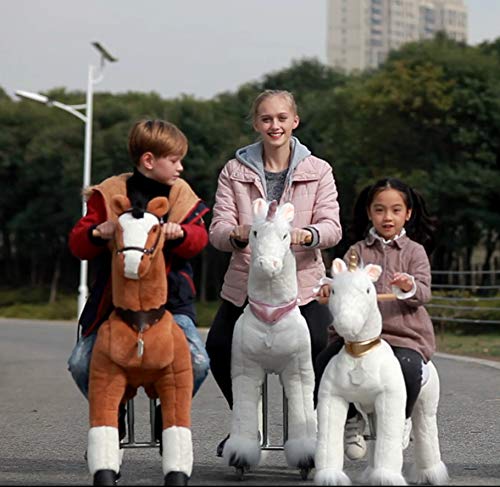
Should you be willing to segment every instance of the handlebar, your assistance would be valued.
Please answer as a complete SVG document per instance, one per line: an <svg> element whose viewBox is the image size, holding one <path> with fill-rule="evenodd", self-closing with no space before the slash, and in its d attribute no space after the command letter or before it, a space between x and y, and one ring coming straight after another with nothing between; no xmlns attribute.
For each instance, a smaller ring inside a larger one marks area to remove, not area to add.
<svg viewBox="0 0 500 487"><path fill-rule="evenodd" d="M380 301L392 301L397 299L395 294L393 293L387 293L385 294L378 294L377 296L377 300Z"/></svg>

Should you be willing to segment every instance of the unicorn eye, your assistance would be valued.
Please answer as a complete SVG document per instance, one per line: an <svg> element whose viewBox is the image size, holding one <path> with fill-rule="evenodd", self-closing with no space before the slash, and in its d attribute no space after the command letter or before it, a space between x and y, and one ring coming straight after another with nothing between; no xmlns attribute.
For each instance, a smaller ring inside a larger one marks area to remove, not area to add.
<svg viewBox="0 0 500 487"><path fill-rule="evenodd" d="M288 234L284 234L283 236L283 240L285 240L287 238Z"/></svg>
<svg viewBox="0 0 500 487"><path fill-rule="evenodd" d="M370 288L366 288L368 289L366 290L367 294L370 294Z"/></svg>
<svg viewBox="0 0 500 487"><path fill-rule="evenodd" d="M254 237L257 237L257 232L255 229L253 232Z"/></svg>

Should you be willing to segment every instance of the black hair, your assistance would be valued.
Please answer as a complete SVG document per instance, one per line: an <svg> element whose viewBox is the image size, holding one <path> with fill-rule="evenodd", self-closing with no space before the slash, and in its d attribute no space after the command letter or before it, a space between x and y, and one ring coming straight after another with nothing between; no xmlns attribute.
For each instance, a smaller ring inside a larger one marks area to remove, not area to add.
<svg viewBox="0 0 500 487"><path fill-rule="evenodd" d="M401 193L408 209L412 210L411 216L409 220L405 225L405 229L408 237L424 246L427 254L430 255L435 247L435 234L437 222L435 218L430 216L427 211L425 202L422 196L418 192L402 181L396 178L384 178L362 189L355 203L352 226L350 232L350 237L353 242L365 239L371 225L369 220L367 211L376 195L381 191L385 189L393 189Z"/></svg>

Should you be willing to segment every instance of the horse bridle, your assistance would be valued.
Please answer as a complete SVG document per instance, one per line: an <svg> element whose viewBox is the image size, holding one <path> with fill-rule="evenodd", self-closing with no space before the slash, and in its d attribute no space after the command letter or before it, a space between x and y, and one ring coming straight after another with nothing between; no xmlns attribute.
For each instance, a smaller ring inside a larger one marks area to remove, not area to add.
<svg viewBox="0 0 500 487"><path fill-rule="evenodd" d="M152 255L155 251L158 245L160 239L161 233L161 228L164 223L163 218L159 217L155 214L149 211L145 210L141 213L147 213L154 216L157 219L160 226L160 230L154 243L150 248L139 247L135 246L127 246L116 250L116 254L118 255L126 251L132 250L140 252L146 255ZM127 213L133 213L137 209L131 208L118 215L121 216Z"/></svg>

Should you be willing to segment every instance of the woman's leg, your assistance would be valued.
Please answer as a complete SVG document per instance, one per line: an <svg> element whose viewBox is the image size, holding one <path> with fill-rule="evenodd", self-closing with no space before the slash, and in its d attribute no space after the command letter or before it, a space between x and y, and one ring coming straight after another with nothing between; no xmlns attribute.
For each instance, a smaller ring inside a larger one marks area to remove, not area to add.
<svg viewBox="0 0 500 487"><path fill-rule="evenodd" d="M316 301L311 301L311 302L299 308L307 323L311 340L311 350L312 360L315 371L315 390L319 385L319 379L316 367L316 359L320 353L326 348L328 341L328 328L333 320L330 312L327 306L321 304Z"/></svg>
<svg viewBox="0 0 500 487"><path fill-rule="evenodd" d="M181 314L174 314L173 317L175 321L183 331L187 339L190 349L192 363L194 383L193 386L193 398L206 378L210 369L210 361L201 337L194 322L189 316Z"/></svg>
<svg viewBox="0 0 500 487"><path fill-rule="evenodd" d="M314 394L314 400L315 408L317 405L318 395L320 382L324 371L326 367L332 358L339 353L344 344L343 339L339 338L332 342L317 355L316 359L313 364L316 380Z"/></svg>
<svg viewBox="0 0 500 487"><path fill-rule="evenodd" d="M214 378L222 392L230 408L232 408L233 401L232 392L231 369L231 358L232 340L235 324L240 315L242 314L244 307L238 307L227 301L223 300L218 310L207 336L206 345L206 350L210 359L210 368Z"/></svg>

